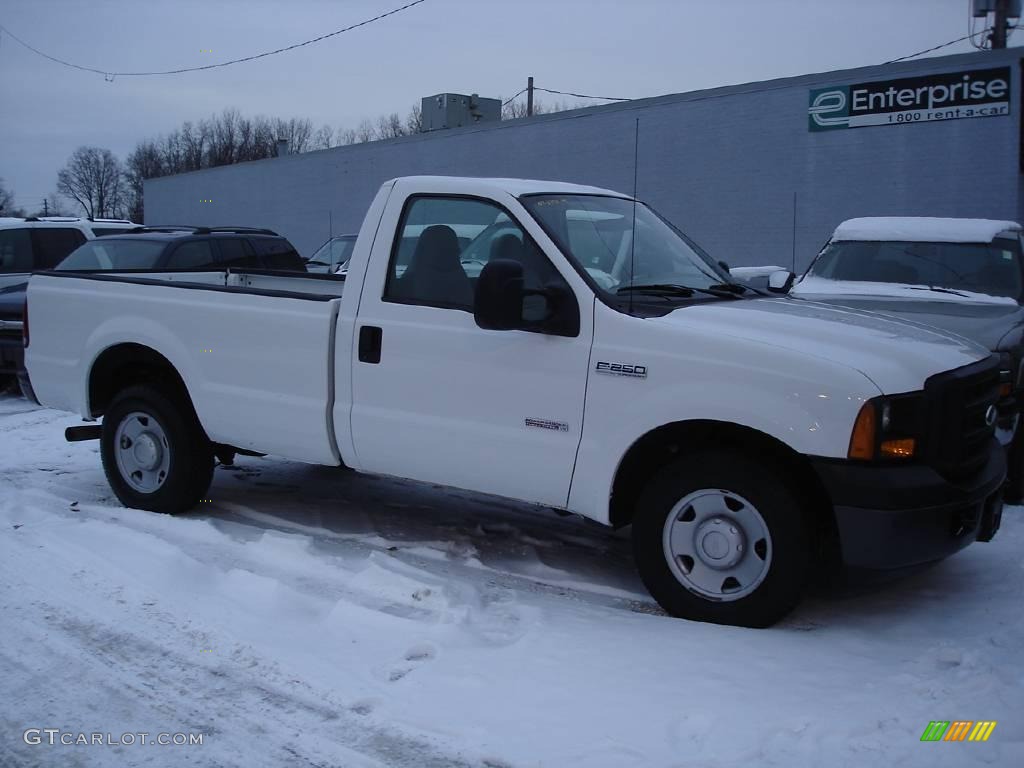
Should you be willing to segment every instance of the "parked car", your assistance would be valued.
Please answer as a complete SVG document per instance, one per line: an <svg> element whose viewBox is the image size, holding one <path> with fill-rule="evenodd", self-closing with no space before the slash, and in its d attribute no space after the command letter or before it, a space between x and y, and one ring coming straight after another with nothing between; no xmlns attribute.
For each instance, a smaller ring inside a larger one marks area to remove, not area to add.
<svg viewBox="0 0 1024 768"><path fill-rule="evenodd" d="M268 229L237 227L213 227L144 226L135 228L128 233L84 244L67 256L55 269L62 271L142 270L151 271L165 271L234 268L280 270L306 272L304 262L287 239Z"/></svg>
<svg viewBox="0 0 1024 768"><path fill-rule="evenodd" d="M803 275L787 290L791 296L859 309L881 312L903 320L938 327L971 339L1000 356L1000 391L996 435L1009 452L1007 499L1016 502L1024 499L1024 430L1019 423L1024 390L1024 270L1021 225L1015 222L983 219L874 217L852 219L842 223ZM786 271L774 276L776 290L785 289L792 276Z"/></svg>
<svg viewBox="0 0 1024 768"><path fill-rule="evenodd" d="M346 270L348 261L357 236L353 234L333 236L316 250L313 254L305 263L306 270L311 273L318 274L343 274Z"/></svg>
<svg viewBox="0 0 1024 768"><path fill-rule="evenodd" d="M228 464L239 450L425 481L567 510L612 526L630 525L638 569L652 595L672 615L723 623L765 627L796 605L810 574L829 568L884 570L919 566L994 536L1001 518L1005 457L993 435L1000 362L988 350L964 338L848 309L756 294L730 282L727 273L644 204L612 191L547 181L411 176L386 182L370 206L344 281L325 275L286 275L232 271L142 275L36 273L28 286L26 360L38 401L103 423L68 429L68 440L99 439L104 470L115 494L126 506L168 513L185 512L207 496L216 456ZM503 216L518 233L501 232L477 254L484 263L475 279L462 266L459 222L497 223ZM400 245L415 233L415 243L402 272Z"/></svg>
<svg viewBox="0 0 1024 768"><path fill-rule="evenodd" d="M126 231L137 226L128 220L118 219L66 217L29 217L25 218L0 218L0 392L10 388L22 363L22 308L24 301L24 287L32 271L53 268L78 246L94 238Z"/></svg>

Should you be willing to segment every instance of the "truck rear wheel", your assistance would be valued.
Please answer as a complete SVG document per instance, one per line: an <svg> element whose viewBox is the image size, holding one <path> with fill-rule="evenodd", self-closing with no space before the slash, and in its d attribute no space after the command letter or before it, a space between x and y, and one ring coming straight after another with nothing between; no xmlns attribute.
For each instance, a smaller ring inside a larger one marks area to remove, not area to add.
<svg viewBox="0 0 1024 768"><path fill-rule="evenodd" d="M185 511L195 506L208 490L213 474L213 450L189 405L182 406L162 391L152 386L141 385L127 388L116 396L104 416L101 439L101 455L108 482L121 502L129 507L171 514Z"/></svg>
<svg viewBox="0 0 1024 768"><path fill-rule="evenodd" d="M647 588L660 605L673 616L707 622L752 627L768 627L783 617L800 601L809 564L809 535L800 500L775 469L737 452L720 452L681 457L657 474L640 497L633 523L633 544L637 567Z"/></svg>

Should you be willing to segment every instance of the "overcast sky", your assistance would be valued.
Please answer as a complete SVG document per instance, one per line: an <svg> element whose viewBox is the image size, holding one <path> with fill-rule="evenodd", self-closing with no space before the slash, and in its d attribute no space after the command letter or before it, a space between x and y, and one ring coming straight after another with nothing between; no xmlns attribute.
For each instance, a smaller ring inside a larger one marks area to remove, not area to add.
<svg viewBox="0 0 1024 768"><path fill-rule="evenodd" d="M0 175L20 206L33 209L55 188L57 172L77 145L107 146L123 159L139 141L232 106L249 115L310 117L316 126L354 127L363 119L394 111L404 114L421 96L453 91L508 98L525 85L528 74L540 86L589 94L640 97L880 63L967 34L968 0L428 0L410 10L317 44L253 62L216 70L171 76L104 80L103 76L69 69L41 58L0 33ZM404 4L402 0L2 0L0 22L24 41L58 58L105 70L133 71L187 67L249 55L315 37ZM934 55L973 50L963 41Z"/></svg>

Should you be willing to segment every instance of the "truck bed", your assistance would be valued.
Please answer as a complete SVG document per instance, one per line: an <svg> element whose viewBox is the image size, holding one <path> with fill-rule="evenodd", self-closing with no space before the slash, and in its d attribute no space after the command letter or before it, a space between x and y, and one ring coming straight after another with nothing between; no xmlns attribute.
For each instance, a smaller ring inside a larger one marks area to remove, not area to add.
<svg viewBox="0 0 1024 768"><path fill-rule="evenodd" d="M213 441L263 453L272 453L315 463L336 464L340 461L331 421L334 393L335 325L345 280L331 276L297 275L276 272L227 270L195 272L39 273L30 282L28 296L32 337L46 340L32 357L32 372L41 401L92 417L87 383L94 361L117 345L132 343L149 347L167 358L183 379L204 429ZM221 295L212 301L210 291Z"/></svg>

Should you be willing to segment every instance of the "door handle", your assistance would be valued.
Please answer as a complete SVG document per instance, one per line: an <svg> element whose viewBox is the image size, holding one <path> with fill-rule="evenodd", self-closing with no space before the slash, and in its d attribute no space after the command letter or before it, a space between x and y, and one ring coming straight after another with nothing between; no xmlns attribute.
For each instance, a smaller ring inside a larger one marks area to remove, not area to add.
<svg viewBox="0 0 1024 768"><path fill-rule="evenodd" d="M358 344L358 361L373 364L379 364L381 358L382 338L382 330L380 327L365 325L360 328Z"/></svg>

